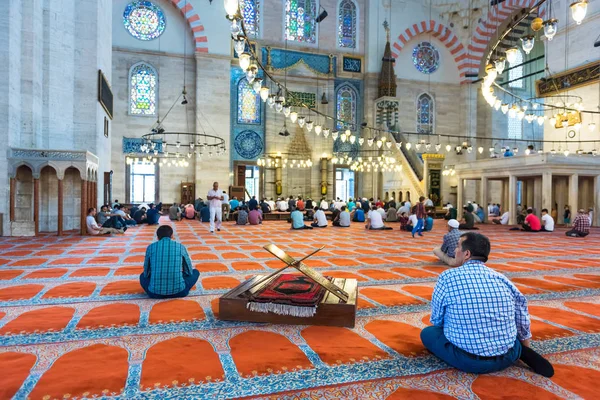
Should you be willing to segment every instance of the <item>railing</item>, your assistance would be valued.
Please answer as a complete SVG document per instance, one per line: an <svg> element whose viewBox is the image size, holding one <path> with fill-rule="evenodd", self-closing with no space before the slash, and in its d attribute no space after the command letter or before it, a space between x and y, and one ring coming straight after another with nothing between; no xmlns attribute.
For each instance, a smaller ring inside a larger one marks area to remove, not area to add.
<svg viewBox="0 0 600 400"><path fill-rule="evenodd" d="M423 162L414 149L407 150L404 145L400 147L402 153L412 169L419 181L423 180L424 167ZM395 132L392 135L397 143L407 143L406 139L401 133Z"/></svg>

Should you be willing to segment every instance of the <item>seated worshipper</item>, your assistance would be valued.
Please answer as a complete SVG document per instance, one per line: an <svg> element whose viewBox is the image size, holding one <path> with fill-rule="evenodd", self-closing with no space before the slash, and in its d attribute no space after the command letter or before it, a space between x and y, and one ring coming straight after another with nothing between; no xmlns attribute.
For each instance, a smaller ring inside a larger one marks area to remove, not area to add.
<svg viewBox="0 0 600 400"><path fill-rule="evenodd" d="M473 214L469 211L468 210L468 206L464 207L463 217L459 226L459 229L464 230L470 230L475 229L474 226L474 218Z"/></svg>
<svg viewBox="0 0 600 400"><path fill-rule="evenodd" d="M289 196L288 201L288 207L289 211L294 211L292 210L296 209L296 202L293 196Z"/></svg>
<svg viewBox="0 0 600 400"><path fill-rule="evenodd" d="M367 214L370 209L370 204L367 198L362 198L361 202L361 206L362 210Z"/></svg>
<svg viewBox="0 0 600 400"><path fill-rule="evenodd" d="M250 225L257 225L262 224L262 213L259 206L258 206L253 210L251 210L248 214L248 220Z"/></svg>
<svg viewBox="0 0 600 400"><path fill-rule="evenodd" d="M296 208L300 211L304 211L305 209L305 204L301 196L299 196L297 201L296 202Z"/></svg>
<svg viewBox="0 0 600 400"><path fill-rule="evenodd" d="M346 205L346 203L339 198L338 197L334 203L334 207L339 210L341 210L341 207Z"/></svg>
<svg viewBox="0 0 600 400"><path fill-rule="evenodd" d="M428 213L426 219L425 217L424 226L424 231L430 231L432 230L434 221L431 213Z"/></svg>
<svg viewBox="0 0 600 400"><path fill-rule="evenodd" d="M347 210L347 208L345 205L341 207L341 210L338 214L333 221L332 225L334 226L343 227L350 227L350 221L351 219L350 214Z"/></svg>
<svg viewBox="0 0 600 400"><path fill-rule="evenodd" d="M181 219L181 211L179 207L177 205L175 201L169 209L169 219L172 221L180 221Z"/></svg>
<svg viewBox="0 0 600 400"><path fill-rule="evenodd" d="M102 227L110 228L121 229L126 226L125 221L121 218L119 214L109 212L107 205L103 205L100 212L98 212L96 216L98 224Z"/></svg>
<svg viewBox="0 0 600 400"><path fill-rule="evenodd" d="M356 203L351 199L353 198L349 198L347 204L347 209L350 211L354 210Z"/></svg>
<svg viewBox="0 0 600 400"><path fill-rule="evenodd" d="M231 200L229 201L230 207L230 211L234 212L235 211L236 211L240 204L239 201L236 196L233 196Z"/></svg>
<svg viewBox="0 0 600 400"><path fill-rule="evenodd" d="M184 217L187 219L195 219L196 215L196 212L193 205L191 204L189 204L185 206L184 211Z"/></svg>
<svg viewBox="0 0 600 400"><path fill-rule="evenodd" d="M488 238L481 234L473 232L462 233L456 249L455 262L459 267L444 271L439 277L434 290L432 300L431 326L423 329L420 336L425 347L436 356L457 369L469 373L490 373L502 370L512 365L520 359L537 373L545 377L551 377L554 373L552 365L540 355L530 348L530 318L528 313L527 300L507 277L485 266L490 250L490 243Z"/></svg>
<svg viewBox="0 0 600 400"><path fill-rule="evenodd" d="M146 221L148 225L154 225L158 224L160 216L163 214L158 210L154 204L150 204L149 207L150 207L146 213Z"/></svg>
<svg viewBox="0 0 600 400"><path fill-rule="evenodd" d="M492 203L488 203L487 208L488 217L493 216L498 216L494 214L494 205Z"/></svg>
<svg viewBox="0 0 600 400"><path fill-rule="evenodd" d="M444 234L442 246L434 248L433 252L443 263L452 267L456 267L455 250L459 242L461 234L458 228L460 223L454 219L448 220L448 233Z"/></svg>
<svg viewBox="0 0 600 400"><path fill-rule="evenodd" d="M199 213L201 222L210 222L210 207L205 204L204 207L201 208Z"/></svg>
<svg viewBox="0 0 600 400"><path fill-rule="evenodd" d="M128 214L123 210L121 205L117 204L118 205L114 206L113 213L118 214L123 220L126 226L133 226L137 225L136 221Z"/></svg>
<svg viewBox="0 0 600 400"><path fill-rule="evenodd" d="M396 208L390 205L387 211L385 219L386 222L396 222L398 221L398 217Z"/></svg>
<svg viewBox="0 0 600 400"><path fill-rule="evenodd" d="M326 199L327 198L322 198L321 202L320 203L320 208L323 210L327 210L329 208L329 204Z"/></svg>
<svg viewBox="0 0 600 400"><path fill-rule="evenodd" d="M136 223L139 224L146 223L146 207L142 207L137 211L136 211L133 217Z"/></svg>
<svg viewBox="0 0 600 400"><path fill-rule="evenodd" d="M284 199L280 199L277 204L277 210L283 212L284 212L288 211L289 205L289 203L285 200Z"/></svg>
<svg viewBox="0 0 600 400"><path fill-rule="evenodd" d="M312 208L306 208L306 210L304 214L304 220L307 221L313 221L314 219L314 207Z"/></svg>
<svg viewBox="0 0 600 400"><path fill-rule="evenodd" d="M494 204L493 209L492 215L493 214L495 216L500 216L500 204Z"/></svg>
<svg viewBox="0 0 600 400"><path fill-rule="evenodd" d="M396 208L396 206L397 206L395 201L394 198L391 198L387 205L388 209L391 207Z"/></svg>
<svg viewBox="0 0 600 400"><path fill-rule="evenodd" d="M588 216L583 209L580 209L573 222L573 229L566 232L566 236L577 237L584 237L588 235L590 226Z"/></svg>
<svg viewBox="0 0 600 400"><path fill-rule="evenodd" d="M404 212L402 212L398 219L400 223L400 230L403 231L408 230L407 227L409 219L406 213ZM412 226L410 230L412 231Z"/></svg>
<svg viewBox="0 0 600 400"><path fill-rule="evenodd" d="M314 227L324 228L328 226L327 219L323 209L318 208L320 207L315 207L314 210L314 220L311 226Z"/></svg>
<svg viewBox="0 0 600 400"><path fill-rule="evenodd" d="M306 199L305 205L305 209L308 210L313 210L314 207L313 202L313 201L310 197Z"/></svg>
<svg viewBox="0 0 600 400"><path fill-rule="evenodd" d="M382 207L384 206L384 202L379 198L377 198L377 202L376 200L375 204L377 207Z"/></svg>
<svg viewBox="0 0 600 400"><path fill-rule="evenodd" d="M485 216L484 211L482 207L478 207L475 213L475 215L477 215L479 219L479 223L483 223L484 219L485 221Z"/></svg>
<svg viewBox="0 0 600 400"><path fill-rule="evenodd" d="M429 198L428 197L425 201L425 207L434 207L434 205L433 201Z"/></svg>
<svg viewBox="0 0 600 400"><path fill-rule="evenodd" d="M471 214L473 215L474 221L476 223L482 223L482 221L479 216L476 212L472 212Z"/></svg>
<svg viewBox="0 0 600 400"><path fill-rule="evenodd" d="M361 204L357 202L355 210L353 211L351 215L353 223L354 222L364 222L365 220L365 216L364 212L361 207Z"/></svg>
<svg viewBox="0 0 600 400"><path fill-rule="evenodd" d="M243 206L239 208L237 212L237 216L236 225L246 225L248 222L248 213L245 206Z"/></svg>
<svg viewBox="0 0 600 400"><path fill-rule="evenodd" d="M496 218L491 221L495 224L499 224L506 225L508 224L510 214L509 211L505 211L500 218Z"/></svg>
<svg viewBox="0 0 600 400"><path fill-rule="evenodd" d="M527 212L527 216L524 221L522 227L521 231L535 232L539 232L541 229L541 223L539 219L536 215L533 214L533 209L528 207Z"/></svg>
<svg viewBox="0 0 600 400"><path fill-rule="evenodd" d="M554 230L554 219L548 214L548 210L544 208L543 210L542 208L541 228L541 232L553 232Z"/></svg>
<svg viewBox="0 0 600 400"><path fill-rule="evenodd" d="M406 204L406 202L404 202L398 209L398 214L401 215L402 213L406 213L408 215L410 213L410 209Z"/></svg>
<svg viewBox="0 0 600 400"><path fill-rule="evenodd" d="M332 221L336 220L338 216L341 212L341 209L333 208L333 210L331 210L332 214L331 215L331 219Z"/></svg>
<svg viewBox="0 0 600 400"><path fill-rule="evenodd" d="M96 208L88 208L88 214L86 218L87 233L90 235L116 234L123 234L128 227L125 227L121 229L117 229L109 227L102 227L98 226L95 218L96 214Z"/></svg>
<svg viewBox="0 0 600 400"><path fill-rule="evenodd" d="M374 230L391 230L393 227L386 227L384 223L381 214L377 210L382 208L373 204L372 210L368 214L365 229Z"/></svg>
<svg viewBox="0 0 600 400"><path fill-rule="evenodd" d="M304 217L302 213L302 212L297 209L290 214L292 225L291 229L314 229L310 226L306 226L304 223ZM306 210L309 211L311 210Z"/></svg>
<svg viewBox="0 0 600 400"><path fill-rule="evenodd" d="M445 213L444 219L448 220L453 219L457 219L457 209L453 207L450 205L448 205L446 215Z"/></svg>
<svg viewBox="0 0 600 400"><path fill-rule="evenodd" d="M385 221L386 213L382 206L376 206L376 210L381 216L383 221L384 219Z"/></svg>
<svg viewBox="0 0 600 400"><path fill-rule="evenodd" d="M260 203L260 207L263 214L270 213L271 213L272 210L269 204L266 199L262 199L264 200Z"/></svg>
<svg viewBox="0 0 600 400"><path fill-rule="evenodd" d="M258 204L258 202L256 198L256 196L252 196L252 197L248 202L248 206L250 210L251 210L255 209Z"/></svg>
<svg viewBox="0 0 600 400"><path fill-rule="evenodd" d="M173 240L173 229L168 225L163 225L158 228L156 232L158 240L147 247L144 264L144 270L140 277L140 284L150 298L175 298L187 296L190 290L196 283L199 277L199 271L195 269L185 247L181 244Z"/></svg>

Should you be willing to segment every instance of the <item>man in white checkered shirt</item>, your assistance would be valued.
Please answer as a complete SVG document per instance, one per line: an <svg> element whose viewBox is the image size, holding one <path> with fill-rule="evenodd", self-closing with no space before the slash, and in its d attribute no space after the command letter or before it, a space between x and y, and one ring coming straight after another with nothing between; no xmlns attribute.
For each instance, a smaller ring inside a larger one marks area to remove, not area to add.
<svg viewBox="0 0 600 400"><path fill-rule="evenodd" d="M520 359L541 375L551 377L554 373L552 365L540 355L530 348L530 321L526 299L512 283L503 275L485 266L490 250L490 242L486 236L472 231L461 235L455 254L457 268L444 271L440 276L433 292L431 322L433 326L425 328L421 333L421 339L426 348L435 355L454 367L463 371L473 373L490 373L505 369Z"/></svg>

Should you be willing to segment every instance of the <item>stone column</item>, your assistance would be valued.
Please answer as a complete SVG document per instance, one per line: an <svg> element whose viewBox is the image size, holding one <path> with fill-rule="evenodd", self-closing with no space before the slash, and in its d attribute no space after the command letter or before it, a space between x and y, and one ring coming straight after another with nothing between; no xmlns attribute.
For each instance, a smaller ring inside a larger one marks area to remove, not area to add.
<svg viewBox="0 0 600 400"><path fill-rule="evenodd" d="M61 236L63 232L63 179L58 179L58 217L57 224L58 236Z"/></svg>
<svg viewBox="0 0 600 400"><path fill-rule="evenodd" d="M483 222L487 222L488 218L488 210L487 206L488 202L488 178L484 176L483 175L481 179L480 190L480 195L479 206L483 208L484 212L484 218Z"/></svg>
<svg viewBox="0 0 600 400"><path fill-rule="evenodd" d="M538 217L541 217L542 201L542 178L538 176L534 178L533 202L533 206L536 212ZM551 210L550 208L549 208L548 209L549 214Z"/></svg>
<svg viewBox="0 0 600 400"><path fill-rule="evenodd" d="M455 206L459 212L460 213L464 204L463 194L464 190L464 180L460 177L458 177L457 182L458 180L457 189L457 203Z"/></svg>
<svg viewBox="0 0 600 400"><path fill-rule="evenodd" d="M11 222L15 220L15 212L16 190L16 178L11 177L10 180L10 207L9 212L10 220Z"/></svg>
<svg viewBox="0 0 600 400"><path fill-rule="evenodd" d="M40 198L40 187L39 178L34 178L34 230L36 237L39 233L39 218Z"/></svg>
<svg viewBox="0 0 600 400"><path fill-rule="evenodd" d="M88 183L86 180L82 180L81 185L81 200L80 223L80 234L85 236L86 232L86 228L87 206L87 195L88 197L87 189Z"/></svg>
<svg viewBox="0 0 600 400"><path fill-rule="evenodd" d="M509 190L508 183L509 183L508 179L502 179L502 195L501 204L502 208L501 210L502 214L505 210L509 210Z"/></svg>
<svg viewBox="0 0 600 400"><path fill-rule="evenodd" d="M541 207L549 210L549 213L553 209L552 186L552 173L549 171L543 173L542 178L542 186L541 190L542 202ZM562 211L558 210L556 211L559 213ZM559 221L554 221L557 223ZM541 214L541 209L540 212Z"/></svg>
<svg viewBox="0 0 600 400"><path fill-rule="evenodd" d="M527 205L527 189L528 183L527 185L527 180L523 179L522 181L521 179L521 196L520 203L523 207L523 205ZM519 180L517 178L517 184ZM517 204L519 203L518 201Z"/></svg>
<svg viewBox="0 0 600 400"><path fill-rule="evenodd" d="M511 174L509 177L508 186L508 209L510 213L509 216L509 224L512 225L516 224L516 214L517 204L516 200L517 180L516 176Z"/></svg>
<svg viewBox="0 0 600 400"><path fill-rule="evenodd" d="M600 226L600 175L598 175L594 177L594 210L593 218L594 217L592 222L593 226Z"/></svg>
<svg viewBox="0 0 600 400"><path fill-rule="evenodd" d="M569 178L568 199L572 217L572 221L577 213L578 207L579 183L579 174L572 174Z"/></svg>
<svg viewBox="0 0 600 400"><path fill-rule="evenodd" d="M527 180L527 181L526 202L527 206L530 207L534 207L534 182L530 179Z"/></svg>

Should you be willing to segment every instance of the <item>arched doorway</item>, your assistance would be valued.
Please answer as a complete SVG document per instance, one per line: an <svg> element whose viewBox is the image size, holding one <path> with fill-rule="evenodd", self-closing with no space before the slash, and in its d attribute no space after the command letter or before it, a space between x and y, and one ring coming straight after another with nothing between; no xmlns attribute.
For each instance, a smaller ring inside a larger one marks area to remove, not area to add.
<svg viewBox="0 0 600 400"><path fill-rule="evenodd" d="M25 221L32 222L34 219L34 186L33 171L27 165L21 165L16 172L16 180L14 198L14 221Z"/></svg>
<svg viewBox="0 0 600 400"><path fill-rule="evenodd" d="M56 232L58 229L58 180L57 171L51 166L45 166L40 173L40 191L39 214L39 228L40 232Z"/></svg>
<svg viewBox="0 0 600 400"><path fill-rule="evenodd" d="M70 167L65 172L63 180L63 228L65 231L74 230L78 230L80 227L81 213L81 191L82 183L80 170Z"/></svg>

